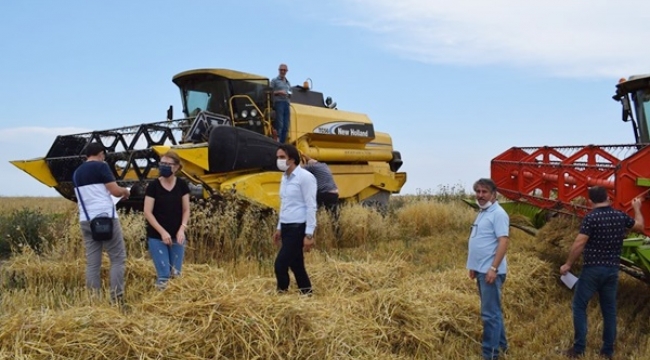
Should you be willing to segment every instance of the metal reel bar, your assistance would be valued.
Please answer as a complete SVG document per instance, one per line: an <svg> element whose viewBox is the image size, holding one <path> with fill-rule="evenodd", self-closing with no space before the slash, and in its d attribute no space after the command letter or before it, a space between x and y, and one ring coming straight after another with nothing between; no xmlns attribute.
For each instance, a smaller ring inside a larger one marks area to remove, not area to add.
<svg viewBox="0 0 650 360"><path fill-rule="evenodd" d="M83 151L90 142L101 142L107 149L106 160L118 181L122 185L130 186L140 184L144 185L149 177L152 169L157 168L158 156L150 147L157 145L171 144L176 145L190 122L185 119L159 122L77 134L60 136L56 138L45 159L53 176L58 184L57 189L65 198L74 199L74 193L72 185L72 175L76 169L83 161Z"/></svg>

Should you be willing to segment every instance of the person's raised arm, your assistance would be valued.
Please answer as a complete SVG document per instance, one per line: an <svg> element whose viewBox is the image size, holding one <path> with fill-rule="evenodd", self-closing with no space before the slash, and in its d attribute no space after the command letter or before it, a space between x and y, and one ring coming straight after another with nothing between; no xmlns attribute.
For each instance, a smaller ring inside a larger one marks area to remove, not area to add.
<svg viewBox="0 0 650 360"><path fill-rule="evenodd" d="M633 199L632 204L635 214L634 215L634 224L631 230L637 232L642 233L644 229L645 225L644 224L644 219L643 215L641 211L641 198L637 197L638 198Z"/></svg>

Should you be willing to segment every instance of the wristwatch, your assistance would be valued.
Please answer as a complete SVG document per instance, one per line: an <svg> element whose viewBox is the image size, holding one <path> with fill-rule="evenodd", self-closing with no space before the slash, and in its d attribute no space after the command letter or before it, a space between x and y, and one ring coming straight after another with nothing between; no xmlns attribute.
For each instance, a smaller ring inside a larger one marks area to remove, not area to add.
<svg viewBox="0 0 650 360"><path fill-rule="evenodd" d="M305 234L305 237L310 240L313 239L313 234Z"/></svg>
<svg viewBox="0 0 650 360"><path fill-rule="evenodd" d="M495 272L496 274L498 271L498 269L496 267L492 266L491 265L490 270L491 270Z"/></svg>

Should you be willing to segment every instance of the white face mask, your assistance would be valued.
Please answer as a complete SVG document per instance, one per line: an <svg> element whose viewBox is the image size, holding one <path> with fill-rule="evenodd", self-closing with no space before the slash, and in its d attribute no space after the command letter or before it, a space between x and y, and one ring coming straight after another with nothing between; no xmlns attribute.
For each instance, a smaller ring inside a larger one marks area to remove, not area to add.
<svg viewBox="0 0 650 360"><path fill-rule="evenodd" d="M276 165L279 170L284 172L285 171L288 169L287 160L285 159L277 159L276 161Z"/></svg>
<svg viewBox="0 0 650 360"><path fill-rule="evenodd" d="M476 203L480 209L484 210L488 208L492 205L493 205L492 201L488 201L483 205L481 205L476 199Z"/></svg>

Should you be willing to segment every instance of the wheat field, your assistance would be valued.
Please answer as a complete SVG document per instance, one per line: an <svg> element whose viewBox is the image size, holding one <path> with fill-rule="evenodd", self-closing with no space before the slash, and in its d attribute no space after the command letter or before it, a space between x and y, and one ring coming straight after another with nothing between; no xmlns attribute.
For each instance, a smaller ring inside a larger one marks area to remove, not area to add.
<svg viewBox="0 0 650 360"><path fill-rule="evenodd" d="M317 248L306 255L306 265L316 293L310 297L299 296L293 281L290 294L276 295L273 262L276 250L270 239L277 217L251 209L243 213L230 205L215 207L194 205L183 273L162 292L154 288L155 272L142 240L145 233L143 215L120 213L127 249L127 311L111 306L105 295L97 299L84 289L85 260L75 204L60 198L1 198L0 223L14 253L0 264L0 358L7 359L480 359L481 322L476 284L468 279L465 267L467 237L475 212L456 198L447 196L395 196L386 215L358 205L344 206L341 216L341 239L335 239L327 212L318 213ZM534 237L512 227L508 256L509 270L503 296L506 327L511 349L506 359L563 359L556 351L568 348L572 342L571 291L559 282L558 269L578 228L578 222L558 219L549 223ZM649 286L622 273L618 299L618 328L617 359L650 359ZM590 304L587 360L595 358L600 345L601 319L596 298ZM43 245L37 248L27 235L34 226ZM108 259L104 258L103 279L107 280Z"/></svg>

